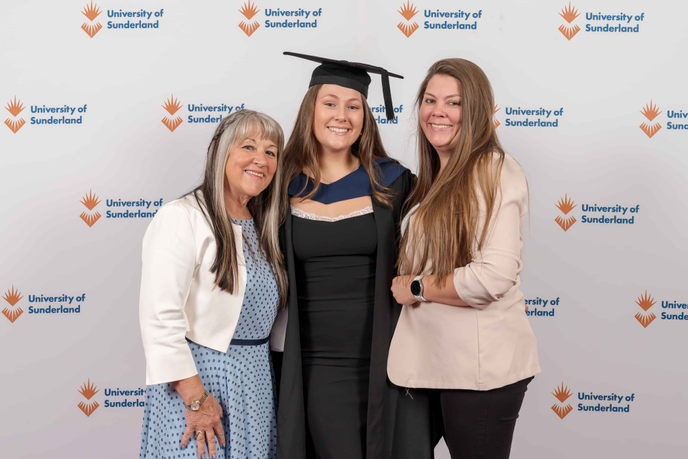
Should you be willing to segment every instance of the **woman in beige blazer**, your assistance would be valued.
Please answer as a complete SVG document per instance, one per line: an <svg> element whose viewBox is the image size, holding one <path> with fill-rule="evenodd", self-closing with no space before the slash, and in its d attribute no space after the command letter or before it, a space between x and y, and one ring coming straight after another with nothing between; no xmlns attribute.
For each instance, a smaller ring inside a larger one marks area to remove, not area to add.
<svg viewBox="0 0 688 459"><path fill-rule="evenodd" d="M388 376L393 383L402 387L429 390L441 408L445 439L453 459L466 458L500 459L509 457L515 423L529 382L540 372L535 339L527 318L520 283L522 237L521 228L526 209L528 189L525 175L516 161L501 149L492 119L494 105L491 86L484 72L472 62L461 59L445 59L433 64L421 85L417 98L419 109L419 174L416 186L406 203L408 214L402 224L403 234L399 267L400 274L393 282L392 290L396 300L404 306L392 341L388 362Z"/></svg>

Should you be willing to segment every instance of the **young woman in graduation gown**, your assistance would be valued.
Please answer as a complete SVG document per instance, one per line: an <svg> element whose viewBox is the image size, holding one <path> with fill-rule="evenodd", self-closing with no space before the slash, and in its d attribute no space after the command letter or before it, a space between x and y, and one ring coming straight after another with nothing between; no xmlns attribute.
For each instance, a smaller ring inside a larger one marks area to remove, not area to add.
<svg viewBox="0 0 688 459"><path fill-rule="evenodd" d="M290 286L278 408L278 459L343 459L430 458L434 446L428 397L398 388L389 382L386 373L388 348L401 309L390 293L396 262L402 206L412 188L414 175L385 153L374 117L366 101L369 77L366 71L382 74L388 117L393 118L388 76L396 76L376 67L297 55L322 63L314 72L284 154L285 178L284 184L285 214L283 241Z"/></svg>

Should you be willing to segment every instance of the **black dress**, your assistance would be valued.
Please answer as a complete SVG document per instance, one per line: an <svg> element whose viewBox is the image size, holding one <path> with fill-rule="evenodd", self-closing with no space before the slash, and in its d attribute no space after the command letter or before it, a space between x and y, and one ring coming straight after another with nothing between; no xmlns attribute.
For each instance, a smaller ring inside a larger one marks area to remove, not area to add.
<svg viewBox="0 0 688 459"><path fill-rule="evenodd" d="M342 242L332 237L327 242L328 233L316 234L312 225L331 225L332 222L304 222L293 216L289 207L281 236L289 278L288 319L283 355L275 352L274 361L279 376L278 425L278 459L360 459L430 459L441 432L441 421L425 392L396 387L387 378L387 358L390 342L402 307L394 301L390 288L395 271L400 233L401 208L413 185L413 174L402 168L403 172L384 183L391 195L391 207L372 198L373 214L335 223L340 226L361 224L361 229L372 235L372 239L344 231L346 237L356 236L356 253L362 258L367 252L376 262L368 267L366 276L375 275L357 283L347 294L357 294L358 307L346 310L347 323L360 320L355 333L341 333L341 323L322 331L314 329L320 300L304 294L301 290L316 287L298 270L318 270L308 257L316 254L314 247L306 248L307 244L329 243L329 247L320 247L321 252L335 251ZM322 438L326 438L324 446L354 443L334 456L321 455L311 446ZM325 348L317 349L313 346L318 342L326 344L329 339L331 345L338 341L342 346L334 352ZM354 375L355 382L347 384L344 393L341 375ZM334 361L349 364L324 368ZM330 285L327 297L338 291ZM342 306L345 302L336 300L328 303ZM350 267L346 269L364 271L362 267ZM344 404L346 408L328 415ZM324 416L328 419L317 419L312 416ZM325 338L318 333L333 335ZM375 231L369 226L372 219ZM320 406L314 407L314 399ZM330 231L335 227L325 226Z"/></svg>
<svg viewBox="0 0 688 459"><path fill-rule="evenodd" d="M308 441L309 456L320 458L364 459L365 455L366 429L371 346L372 342L377 233L371 207L369 213L332 222L314 220L297 216L293 219L295 261L301 330L301 348L303 371L304 399L309 436Z"/></svg>

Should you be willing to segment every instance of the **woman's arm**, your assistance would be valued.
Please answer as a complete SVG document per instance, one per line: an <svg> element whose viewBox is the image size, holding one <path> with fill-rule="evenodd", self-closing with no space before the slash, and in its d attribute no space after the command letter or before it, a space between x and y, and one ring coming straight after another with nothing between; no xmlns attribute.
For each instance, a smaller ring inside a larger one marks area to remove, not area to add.
<svg viewBox="0 0 688 459"><path fill-rule="evenodd" d="M492 217L489 229L487 242L471 263L455 269L454 274L441 279L439 285L435 284L436 277L432 275L423 277L423 295L426 300L456 306L468 306L482 309L503 297L516 284L522 265L520 257L522 242L520 229L521 218L526 212L527 186L523 172L515 160L507 156L502 167L500 194L498 193L498 207ZM401 276L394 279L392 288L395 297L400 304L412 304L416 302L410 291L410 284L415 276Z"/></svg>
<svg viewBox="0 0 688 459"><path fill-rule="evenodd" d="M428 301L456 306L471 307L460 298L452 281L453 275L446 276L442 282L437 286L435 282L436 276L429 275L422 278L423 290L423 297ZM411 292L410 286L415 276L413 275L406 275L394 278L392 285L392 292L398 304L420 306Z"/></svg>
<svg viewBox="0 0 688 459"><path fill-rule="evenodd" d="M147 364L147 385L170 382L186 405L201 399L206 391L197 371L186 337L188 323L184 311L185 304L196 266L196 253L193 226L185 209L177 205L168 205L160 210L149 226L143 241L142 270L142 280L140 302L140 323ZM210 457L216 457L216 439L223 448L225 444L225 434L220 419L223 415L221 406L210 393L197 410L185 410L187 428L179 442L183 450L195 432L199 457L205 456L206 446Z"/></svg>
<svg viewBox="0 0 688 459"><path fill-rule="evenodd" d="M162 207L149 226L143 239L142 264L142 274L139 311L140 325L147 366L146 383L149 385L181 380L195 375L198 371L185 338L188 324L183 308L187 298L196 264L196 254L193 228L186 210L179 205L173 204Z"/></svg>

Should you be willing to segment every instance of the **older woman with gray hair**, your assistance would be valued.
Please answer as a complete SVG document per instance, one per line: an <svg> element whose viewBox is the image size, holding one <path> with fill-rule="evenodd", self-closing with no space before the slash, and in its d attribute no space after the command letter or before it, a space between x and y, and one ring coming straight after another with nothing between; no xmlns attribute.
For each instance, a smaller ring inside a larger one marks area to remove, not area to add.
<svg viewBox="0 0 688 459"><path fill-rule="evenodd" d="M284 304L287 280L278 238L280 185L282 172L281 159L284 138L281 126L271 118L255 111L243 110L222 119L209 146L203 183L191 193L162 207L149 226L143 241L143 261L140 303L140 321L146 360L146 398L140 454L141 458L256 458L273 459L276 453L276 427L275 396L268 341L278 310Z"/></svg>

